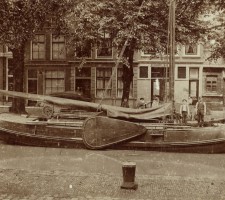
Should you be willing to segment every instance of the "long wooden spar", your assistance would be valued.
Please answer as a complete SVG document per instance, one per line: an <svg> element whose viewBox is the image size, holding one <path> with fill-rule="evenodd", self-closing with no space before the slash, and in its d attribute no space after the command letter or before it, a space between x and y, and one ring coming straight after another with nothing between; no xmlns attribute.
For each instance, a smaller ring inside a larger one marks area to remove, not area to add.
<svg viewBox="0 0 225 200"><path fill-rule="evenodd" d="M154 108L140 109L128 108L116 106L102 104L100 108L98 103L80 101L78 100L67 99L58 97L54 97L46 95L42 95L26 93L13 91L0 90L0 94L7 96L10 96L16 98L22 98L31 100L36 101L42 101L51 104L56 105L60 105L66 107L80 107L86 109L92 109L99 110L107 112L107 115L111 117L117 118L136 119L140 119L146 120L161 117L168 114L168 111L171 104L168 103Z"/></svg>

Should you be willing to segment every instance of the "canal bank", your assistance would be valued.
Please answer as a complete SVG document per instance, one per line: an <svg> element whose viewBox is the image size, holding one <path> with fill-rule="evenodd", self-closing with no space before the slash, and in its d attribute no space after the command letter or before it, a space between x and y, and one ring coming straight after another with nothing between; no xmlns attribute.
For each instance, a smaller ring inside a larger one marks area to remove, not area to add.
<svg viewBox="0 0 225 200"><path fill-rule="evenodd" d="M225 174L225 163L223 154L190 154L149 152L128 150L122 151L118 150L98 151L71 149L63 149L32 147L13 146L9 145L1 144L0 179L0 200L21 200L34 200L38 199L49 200L111 200L123 200L127 199L131 200L170 199L224 199L225 193L224 189L225 183L224 172ZM123 163L129 161L136 163L136 169L135 180L138 185L137 190L120 189L123 181L122 167Z"/></svg>

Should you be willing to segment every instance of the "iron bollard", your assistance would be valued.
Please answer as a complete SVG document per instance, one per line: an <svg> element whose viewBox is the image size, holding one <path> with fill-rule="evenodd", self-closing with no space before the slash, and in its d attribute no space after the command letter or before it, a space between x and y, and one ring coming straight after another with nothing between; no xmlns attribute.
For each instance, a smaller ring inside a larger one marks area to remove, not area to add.
<svg viewBox="0 0 225 200"><path fill-rule="evenodd" d="M135 175L136 167L136 163L132 162L127 162L123 163L122 169L123 175L123 184L121 185L121 189L132 189L136 190L138 186L138 185L135 181Z"/></svg>

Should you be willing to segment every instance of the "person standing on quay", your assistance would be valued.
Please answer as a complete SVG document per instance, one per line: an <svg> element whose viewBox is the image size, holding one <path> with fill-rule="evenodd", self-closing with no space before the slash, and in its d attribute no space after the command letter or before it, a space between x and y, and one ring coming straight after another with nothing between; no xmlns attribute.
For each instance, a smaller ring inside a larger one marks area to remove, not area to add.
<svg viewBox="0 0 225 200"><path fill-rule="evenodd" d="M196 112L197 116L198 126L201 127L204 125L204 117L206 113L206 106L205 101L204 103L201 97L199 97L199 99L196 105Z"/></svg>
<svg viewBox="0 0 225 200"><path fill-rule="evenodd" d="M182 117L182 123L186 125L187 123L187 119L190 113L188 103L187 105L187 100L185 99L182 100L182 105L180 107L180 113Z"/></svg>

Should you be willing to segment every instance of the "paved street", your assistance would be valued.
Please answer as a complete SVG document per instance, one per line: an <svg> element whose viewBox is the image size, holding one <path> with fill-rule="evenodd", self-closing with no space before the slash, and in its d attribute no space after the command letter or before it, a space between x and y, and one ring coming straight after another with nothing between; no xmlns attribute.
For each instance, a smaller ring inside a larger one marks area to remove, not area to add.
<svg viewBox="0 0 225 200"><path fill-rule="evenodd" d="M65 199L69 200L88 199L104 200L131 199L213 199L225 199L225 163L224 154L215 154L211 155L203 154L186 154L166 153L135 151L119 151L115 150L105 151L94 151L78 149L61 149L15 146L0 144L1 153L0 156L0 200L14 200L18 199L29 200L39 199L54 200ZM135 179L138 184L138 190L125 190L120 188L123 181L122 170L122 164L127 161L132 161L136 163L136 177Z"/></svg>

